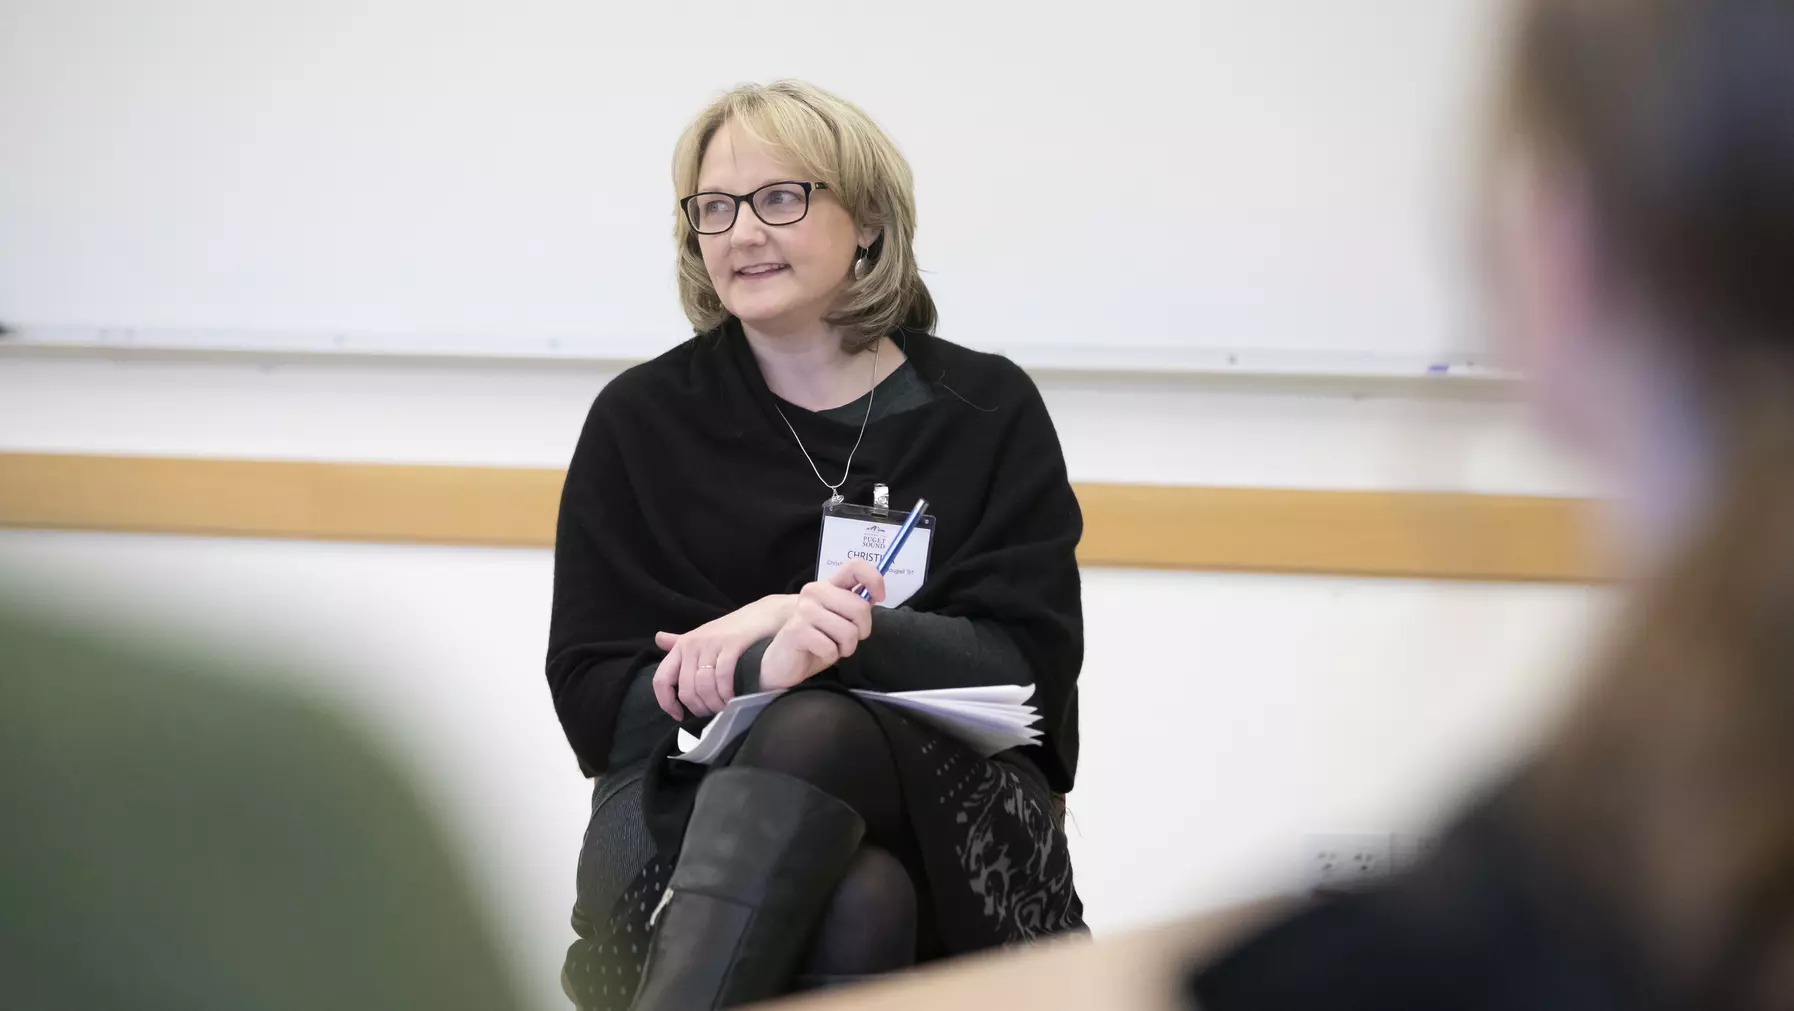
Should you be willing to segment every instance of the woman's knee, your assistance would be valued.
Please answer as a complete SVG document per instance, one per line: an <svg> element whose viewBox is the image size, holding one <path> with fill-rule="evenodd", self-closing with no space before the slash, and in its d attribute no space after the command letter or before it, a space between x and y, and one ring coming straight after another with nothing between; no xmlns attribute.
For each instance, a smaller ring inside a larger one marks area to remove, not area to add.
<svg viewBox="0 0 1794 1011"><path fill-rule="evenodd" d="M806 971L818 975L866 975L893 971L915 964L918 923L918 898L914 881L901 862L890 853L876 846L862 847L834 894L819 927Z"/></svg>
<svg viewBox="0 0 1794 1011"><path fill-rule="evenodd" d="M887 749L878 724L860 701L835 691L796 691L768 705L749 731L735 762L809 778L807 773L828 771L842 763L866 759L870 749Z"/></svg>

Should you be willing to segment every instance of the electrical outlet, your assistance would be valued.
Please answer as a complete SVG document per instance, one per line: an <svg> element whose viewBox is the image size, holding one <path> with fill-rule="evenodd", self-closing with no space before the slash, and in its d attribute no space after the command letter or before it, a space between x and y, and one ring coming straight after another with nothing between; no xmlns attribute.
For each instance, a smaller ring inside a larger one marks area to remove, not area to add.
<svg viewBox="0 0 1794 1011"><path fill-rule="evenodd" d="M1393 868L1395 837L1388 833L1324 834L1307 836L1306 885L1314 893L1350 891L1370 886L1389 876Z"/></svg>

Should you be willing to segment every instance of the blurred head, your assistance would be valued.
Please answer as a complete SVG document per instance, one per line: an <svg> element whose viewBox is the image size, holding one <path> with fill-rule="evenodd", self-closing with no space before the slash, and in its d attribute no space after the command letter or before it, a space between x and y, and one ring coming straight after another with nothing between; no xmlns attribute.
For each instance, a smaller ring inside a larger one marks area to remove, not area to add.
<svg viewBox="0 0 1794 1011"><path fill-rule="evenodd" d="M1533 764L1518 791L1537 850L1596 894L1602 911L1651 971L1666 1007L1794 1008L1794 606L1794 153L1794 0L1526 0L1511 62L1493 208L1504 329L1553 428L1626 480L1624 491L1660 510L1641 548L1661 553L1569 723Z"/></svg>
<svg viewBox="0 0 1794 1011"><path fill-rule="evenodd" d="M1794 6L1783 0L1529 0L1524 10L1510 67L1490 205L1505 349L1526 371L1549 426L1621 480L1623 492L1660 508L1721 477L1715 468L1760 419L1751 411L1793 387L1769 388L1794 359Z"/></svg>
<svg viewBox="0 0 1794 1011"><path fill-rule="evenodd" d="M681 301L696 330L706 333L732 316L758 331L774 333L810 328L820 321L842 328L845 346L860 347L899 328L931 330L935 321L934 303L919 276L913 252L915 213L911 174L907 162L872 120L856 107L808 83L784 80L767 86L746 85L727 92L703 111L681 136L674 158L674 183L682 206L676 223Z"/></svg>

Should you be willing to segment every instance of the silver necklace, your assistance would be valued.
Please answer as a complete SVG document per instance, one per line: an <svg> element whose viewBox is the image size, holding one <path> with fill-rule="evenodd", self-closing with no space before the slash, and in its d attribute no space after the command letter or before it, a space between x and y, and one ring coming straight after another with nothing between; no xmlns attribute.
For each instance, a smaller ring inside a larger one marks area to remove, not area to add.
<svg viewBox="0 0 1794 1011"><path fill-rule="evenodd" d="M844 485L851 471L852 461L863 438L873 405L876 388L878 356L882 339L874 347L871 378L867 396L868 403L858 438L849 454L841 480L831 484L824 479L813 458L804 446L794 427L775 400L774 407L786 424L799 448L809 463L819 482L823 483L831 492L831 497L825 502L825 506L837 505L845 501L839 489Z"/></svg>

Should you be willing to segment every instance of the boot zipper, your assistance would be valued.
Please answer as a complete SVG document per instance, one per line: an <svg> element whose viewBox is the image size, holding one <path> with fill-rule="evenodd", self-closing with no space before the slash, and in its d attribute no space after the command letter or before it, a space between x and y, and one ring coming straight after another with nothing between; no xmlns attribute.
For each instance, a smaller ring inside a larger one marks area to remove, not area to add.
<svg viewBox="0 0 1794 1011"><path fill-rule="evenodd" d="M663 893L648 920L648 925L650 929L654 927L662 913L670 903L675 891L669 886Z"/></svg>

